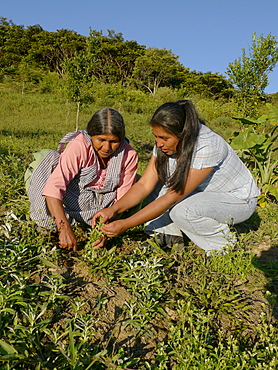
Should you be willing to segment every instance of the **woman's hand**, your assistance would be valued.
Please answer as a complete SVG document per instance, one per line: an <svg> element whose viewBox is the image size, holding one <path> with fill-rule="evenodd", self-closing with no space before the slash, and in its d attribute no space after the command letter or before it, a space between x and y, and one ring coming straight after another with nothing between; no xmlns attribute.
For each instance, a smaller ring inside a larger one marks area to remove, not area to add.
<svg viewBox="0 0 278 370"><path fill-rule="evenodd" d="M117 236L122 233L128 229L126 220L119 220L112 222L101 227L101 231L109 237L113 237Z"/></svg>
<svg viewBox="0 0 278 370"><path fill-rule="evenodd" d="M67 219L64 210L61 200L50 196L45 196L46 200L47 206L56 224L59 234L59 244L61 248L69 250L77 251L77 242L75 236Z"/></svg>
<svg viewBox="0 0 278 370"><path fill-rule="evenodd" d="M94 242L92 244L93 248L96 249L102 248L106 243L108 238L106 237L108 236L104 235L102 236Z"/></svg>
<svg viewBox="0 0 278 370"><path fill-rule="evenodd" d="M92 228L94 228L95 227L97 222L100 221L103 223L109 222L108 221L113 219L115 215L115 211L111 208L113 207L108 207L110 208L105 208L99 211L93 216L92 221Z"/></svg>
<svg viewBox="0 0 278 370"><path fill-rule="evenodd" d="M77 243L76 238L71 228L69 227L61 227L59 230L59 246L64 249L76 251L77 249Z"/></svg>

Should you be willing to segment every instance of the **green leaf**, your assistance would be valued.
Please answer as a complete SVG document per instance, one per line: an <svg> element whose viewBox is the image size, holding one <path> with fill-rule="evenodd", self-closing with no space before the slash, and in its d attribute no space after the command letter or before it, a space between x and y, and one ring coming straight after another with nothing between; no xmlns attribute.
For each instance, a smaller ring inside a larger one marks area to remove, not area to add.
<svg viewBox="0 0 278 370"><path fill-rule="evenodd" d="M10 308L5 308L1 310L0 309L0 313L5 313L5 312L9 313L14 314L16 311Z"/></svg>
<svg viewBox="0 0 278 370"><path fill-rule="evenodd" d="M2 340L0 340L0 346L4 349L7 354L16 354L18 353L16 349L12 346Z"/></svg>
<svg viewBox="0 0 278 370"><path fill-rule="evenodd" d="M250 126L247 130L232 139L231 144L232 148L236 150L249 149L259 146L262 146L266 139L266 135L264 134L259 134L256 132L254 132L253 127Z"/></svg>
<svg viewBox="0 0 278 370"><path fill-rule="evenodd" d="M46 266L52 268L57 268L57 265L54 264L50 261L42 257L40 257L41 262Z"/></svg>
<svg viewBox="0 0 278 370"><path fill-rule="evenodd" d="M238 120L244 124L255 125L259 123L257 120L248 119L243 117L232 117L233 119Z"/></svg>

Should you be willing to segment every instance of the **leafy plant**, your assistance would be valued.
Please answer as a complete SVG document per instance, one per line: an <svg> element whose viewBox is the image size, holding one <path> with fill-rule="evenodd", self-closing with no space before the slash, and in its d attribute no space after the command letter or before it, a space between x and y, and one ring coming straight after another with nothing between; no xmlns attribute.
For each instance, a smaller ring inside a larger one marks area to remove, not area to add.
<svg viewBox="0 0 278 370"><path fill-rule="evenodd" d="M244 118L234 118L240 121L249 127L243 129L243 132L238 133L231 141L231 146L238 151L243 160L251 170L262 192L260 199L260 204L263 205L269 195L273 196L278 201L278 162L277 155L275 158L275 153L278 149L277 144L277 124L270 133L259 133L257 129L257 125L263 122L270 121L278 122L278 114L274 115L274 111L273 109L270 115L265 115L256 120L252 120Z"/></svg>
<svg viewBox="0 0 278 370"><path fill-rule="evenodd" d="M95 253L96 253L92 245L93 243L105 235L102 231L101 233L101 228L104 224L101 222L101 218L96 224L95 227L90 230L87 235L88 239L88 240L85 245L83 252L83 257L88 260L89 260L92 258L94 258Z"/></svg>
<svg viewBox="0 0 278 370"><path fill-rule="evenodd" d="M133 299L125 302L126 305L125 310L129 313L130 319L126 320L124 326L132 326L136 328L136 335L142 332L151 332L148 328L147 324L156 316L165 314L164 310L160 307L160 301L165 291L163 284L166 278L162 269L163 265L162 258L158 258L155 254L153 257L146 260L142 260L143 255L139 260L139 253L135 251L135 256L130 257L127 261L128 266L126 271L122 275L121 280L127 283L131 287L130 289L133 295Z"/></svg>
<svg viewBox="0 0 278 370"><path fill-rule="evenodd" d="M245 49L242 49L242 56L229 65L227 69L227 74L230 78L238 90L237 94L238 96L238 102L242 107L244 116L252 116L258 107L259 98L262 94L264 90L268 85L268 75L274 68L278 60L278 50L276 38L269 33L265 38L262 34L258 39L255 31L252 35L252 45L247 56Z"/></svg>

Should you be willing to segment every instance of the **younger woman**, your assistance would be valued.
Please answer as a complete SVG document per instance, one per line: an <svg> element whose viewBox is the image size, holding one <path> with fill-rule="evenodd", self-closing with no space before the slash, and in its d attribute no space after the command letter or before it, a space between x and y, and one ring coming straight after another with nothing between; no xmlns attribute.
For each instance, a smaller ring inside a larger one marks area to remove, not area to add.
<svg viewBox="0 0 278 370"><path fill-rule="evenodd" d="M97 212L93 219L93 225L101 215L107 224L101 230L109 237L115 236L134 226L147 222L145 231L150 235L157 234L160 240L179 240L183 233L197 245L208 253L213 250L218 250L228 245L233 245L235 241L233 235L230 231L229 225L242 222L250 217L256 208L257 197L260 193L249 171L225 140L207 127L197 115L194 105L188 100L166 103L157 109L152 118L150 123L156 142L151 159L141 179L116 203L110 207ZM153 197L153 201L134 215L124 220L113 221L114 217L145 199L149 194Z"/></svg>
<svg viewBox="0 0 278 370"><path fill-rule="evenodd" d="M93 215L102 208L110 206L120 199L130 188L135 181L138 159L137 154L125 139L125 127L122 115L112 108L103 108L96 112L88 123L86 131L78 131L74 133L67 134L61 142L62 143L70 141L66 148L61 155L56 151L51 151L40 163L33 173L30 182L28 191L31 204L31 217L42 227L58 230L60 246L63 248L77 250L76 238L70 226L78 222L83 222L91 226ZM96 246L102 246L105 241L105 237L97 241Z"/></svg>

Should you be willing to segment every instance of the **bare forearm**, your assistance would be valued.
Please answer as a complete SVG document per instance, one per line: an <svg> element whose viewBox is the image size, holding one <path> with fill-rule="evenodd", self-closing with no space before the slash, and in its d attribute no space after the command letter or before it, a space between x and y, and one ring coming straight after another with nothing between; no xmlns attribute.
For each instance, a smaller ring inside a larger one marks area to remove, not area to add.
<svg viewBox="0 0 278 370"><path fill-rule="evenodd" d="M127 228L130 228L144 223L157 217L161 215L174 205L180 198L178 194L172 195L174 194L169 192L149 204L142 209L141 210L125 220L127 224Z"/></svg>
<svg viewBox="0 0 278 370"><path fill-rule="evenodd" d="M66 217L62 203L63 202L59 199L53 197L47 196L46 195L46 200L47 206L56 225L58 229L58 230L63 226L70 226Z"/></svg>
<svg viewBox="0 0 278 370"><path fill-rule="evenodd" d="M139 183L134 184L128 192L112 206L112 208L116 215L122 214L125 211L135 206L140 203L143 199L145 199L149 192L142 183L138 182Z"/></svg>
<svg viewBox="0 0 278 370"><path fill-rule="evenodd" d="M125 220L126 224L126 229L142 224L159 216L179 202L193 191L199 184L203 182L213 169L214 168L206 168L199 170L191 169L189 173L188 178L183 191L181 194L170 190L165 194L148 205L141 210Z"/></svg>
<svg viewBox="0 0 278 370"><path fill-rule="evenodd" d="M67 219L63 208L62 201L56 198L46 196L46 200L48 208L56 224L57 228L59 232L59 245L63 248L71 250L77 250L77 242L75 236Z"/></svg>
<svg viewBox="0 0 278 370"><path fill-rule="evenodd" d="M159 216L179 202L184 198L190 194L209 174L213 168L205 168L201 170L190 169L188 177L184 189L182 193L176 193L175 191L169 190L163 195L145 207L141 210L130 217L122 220L111 222L103 226L102 230L108 237L112 237L116 236L125 231L129 228L142 224Z"/></svg>
<svg viewBox="0 0 278 370"><path fill-rule="evenodd" d="M102 227L102 231L109 237L115 236L125 231L129 228L134 227L159 216L164 213L167 209L171 208L175 203L181 199L181 196L173 192L169 192L157 199L145 207L141 210L130 217L123 220L116 221L107 224Z"/></svg>

